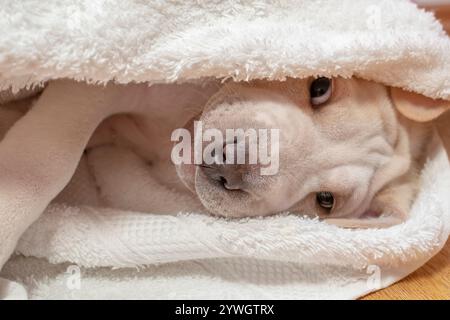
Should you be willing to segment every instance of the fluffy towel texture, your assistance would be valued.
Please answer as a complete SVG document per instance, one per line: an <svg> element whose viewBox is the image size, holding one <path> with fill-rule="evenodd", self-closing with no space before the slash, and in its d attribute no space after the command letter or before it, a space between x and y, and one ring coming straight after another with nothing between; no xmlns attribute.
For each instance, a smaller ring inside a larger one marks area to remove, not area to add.
<svg viewBox="0 0 450 320"><path fill-rule="evenodd" d="M5 0L0 9L0 27L3 31L0 41L0 88L17 90L24 87L38 85L50 79L65 77L97 82L115 81L126 83L131 81L170 82L211 77L243 79L265 78L282 80L286 77L327 76L356 76L407 89L435 98L450 99L450 42L433 16L420 10L407 1L318 1L251 1L230 3L221 1L90 1L50 2ZM384 230L344 230L319 222L291 216L229 221L193 214L163 216L90 207L81 207L55 204L26 232L16 250L29 258L13 257L1 273L3 277L22 283L27 289L29 298L144 298L353 298L390 284L417 268L440 249L448 237L450 229L450 167L442 150L430 156L430 161L422 174L424 183L407 223ZM82 269L81 288L72 290L67 284L66 266L63 262L77 263ZM26 296L19 286L2 281L0 295L17 297ZM129 268L114 270L108 268L143 266L158 263L139 272ZM46 259L55 265L34 257Z"/></svg>
<svg viewBox="0 0 450 320"><path fill-rule="evenodd" d="M433 97L450 99L450 81L448 76L450 41L432 14L419 11L416 6L405 0L361 1L344 0L339 2L318 0L308 1L187 1L183 0L146 2L135 0L92 1L88 0L43 2L38 0L13 1L4 0L0 9L0 28L3 32L0 41L0 89L12 86L17 89L51 79L64 77L103 82L113 79L122 83L133 81L167 82L212 76L219 77L232 77L238 80L265 78L281 80L287 76L306 77L311 75L348 76L355 75L390 85L398 86Z"/></svg>

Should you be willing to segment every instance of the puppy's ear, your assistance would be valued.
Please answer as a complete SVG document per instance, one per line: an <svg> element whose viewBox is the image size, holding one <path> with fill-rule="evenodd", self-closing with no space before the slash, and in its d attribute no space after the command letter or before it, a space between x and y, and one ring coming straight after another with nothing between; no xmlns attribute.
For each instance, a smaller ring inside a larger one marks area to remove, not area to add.
<svg viewBox="0 0 450 320"><path fill-rule="evenodd" d="M448 110L450 110L450 101L438 99L432 99L416 93L408 92L398 88L391 87L390 91L393 102L399 112L408 119L419 122L427 122L435 119Z"/></svg>

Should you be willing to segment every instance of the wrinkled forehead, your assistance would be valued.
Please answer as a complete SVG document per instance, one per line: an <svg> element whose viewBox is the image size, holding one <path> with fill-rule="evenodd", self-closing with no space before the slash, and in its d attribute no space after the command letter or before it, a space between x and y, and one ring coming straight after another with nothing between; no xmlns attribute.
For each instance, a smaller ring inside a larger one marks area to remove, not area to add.
<svg viewBox="0 0 450 320"><path fill-rule="evenodd" d="M310 87L315 78L314 77L302 79L288 78L284 81L255 80L248 82L231 82L226 84L228 92L236 95L254 99L253 101L256 105L260 99L264 100L274 95L281 97L280 102L287 101L294 104L297 108L291 108L291 113L286 115L285 122L298 122L299 127L306 128L301 120L308 117L317 128L325 135L337 140L357 138L365 135L381 134L385 129L390 141L395 140L397 122L395 112L390 100L387 88L381 84L357 78L333 78L333 92L329 101L315 110L310 104ZM244 93L249 91L254 93L249 95Z"/></svg>

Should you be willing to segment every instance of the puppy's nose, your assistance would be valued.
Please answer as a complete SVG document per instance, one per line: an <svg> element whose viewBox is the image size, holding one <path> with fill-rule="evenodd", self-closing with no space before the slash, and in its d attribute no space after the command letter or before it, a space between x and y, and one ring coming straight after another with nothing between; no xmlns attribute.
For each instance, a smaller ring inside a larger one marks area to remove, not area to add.
<svg viewBox="0 0 450 320"><path fill-rule="evenodd" d="M221 183L224 188L231 191L234 190L243 190L243 184L242 173L238 170L236 165L216 164L206 166L202 166L202 169L206 176L210 179Z"/></svg>

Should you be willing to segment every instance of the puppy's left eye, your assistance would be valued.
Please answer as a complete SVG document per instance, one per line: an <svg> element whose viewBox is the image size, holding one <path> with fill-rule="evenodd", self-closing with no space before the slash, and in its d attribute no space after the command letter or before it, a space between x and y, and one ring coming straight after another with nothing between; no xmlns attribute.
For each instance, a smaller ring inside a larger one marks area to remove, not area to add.
<svg viewBox="0 0 450 320"><path fill-rule="evenodd" d="M318 204L323 208L329 212L333 209L335 200L333 194L330 192L318 192L316 195L316 199Z"/></svg>
<svg viewBox="0 0 450 320"><path fill-rule="evenodd" d="M314 106L318 106L325 103L330 99L332 92L332 79L324 77L321 77L316 79L311 83L310 90L310 100L312 105Z"/></svg>

